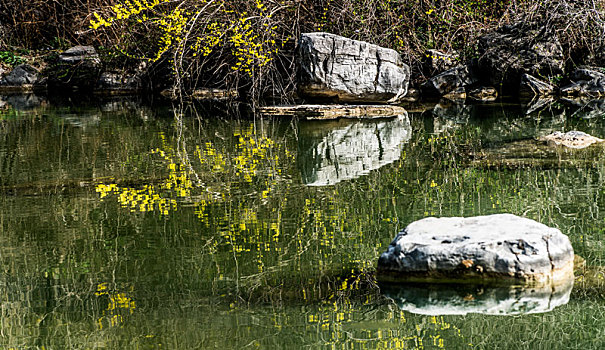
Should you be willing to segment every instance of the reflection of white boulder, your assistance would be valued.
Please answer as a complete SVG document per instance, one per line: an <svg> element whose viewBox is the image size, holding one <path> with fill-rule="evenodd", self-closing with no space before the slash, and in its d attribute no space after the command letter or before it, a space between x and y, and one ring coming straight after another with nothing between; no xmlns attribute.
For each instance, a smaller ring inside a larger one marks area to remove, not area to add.
<svg viewBox="0 0 605 350"><path fill-rule="evenodd" d="M411 136L411 127L407 114L386 119L365 120L361 121L341 120L326 122L302 122L298 125L300 129L299 142L299 153L298 157L304 183L310 186L320 186L333 185L342 181L356 178L395 161L401 157L401 144L409 140Z"/></svg>
<svg viewBox="0 0 605 350"><path fill-rule="evenodd" d="M465 315L469 313L500 315L510 315L548 312L559 306L567 304L573 287L573 278L566 283L557 286L545 285L537 288L516 286L498 287L457 286L457 289L451 285L391 285L381 286L382 292L388 297L394 300L401 309L415 314L430 315Z"/></svg>

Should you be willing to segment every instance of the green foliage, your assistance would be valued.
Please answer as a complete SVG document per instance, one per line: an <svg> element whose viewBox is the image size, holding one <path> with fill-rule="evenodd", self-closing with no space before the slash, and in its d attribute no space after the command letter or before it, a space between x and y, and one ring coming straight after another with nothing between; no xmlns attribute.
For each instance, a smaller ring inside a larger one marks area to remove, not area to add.
<svg viewBox="0 0 605 350"><path fill-rule="evenodd" d="M554 76L549 76L548 79L550 83L556 86L558 86L561 81L562 81L563 77L562 75L558 74Z"/></svg>
<svg viewBox="0 0 605 350"><path fill-rule="evenodd" d="M14 66L21 64L25 62L25 60L23 57L15 55L15 53L11 51L0 51L0 62L2 62L9 65Z"/></svg>
<svg viewBox="0 0 605 350"><path fill-rule="evenodd" d="M64 50L68 48L69 48L70 44L64 37L56 36L49 41L49 46L54 49L59 50Z"/></svg>

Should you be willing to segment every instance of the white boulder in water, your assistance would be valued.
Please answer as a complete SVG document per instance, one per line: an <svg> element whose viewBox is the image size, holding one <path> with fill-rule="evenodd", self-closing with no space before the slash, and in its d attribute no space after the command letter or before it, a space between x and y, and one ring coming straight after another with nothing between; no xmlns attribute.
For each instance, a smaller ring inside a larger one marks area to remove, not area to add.
<svg viewBox="0 0 605 350"><path fill-rule="evenodd" d="M468 217L426 218L412 223L399 233L379 259L377 269L378 281L393 282L479 283L496 284L530 284L535 285L567 283L573 276L573 265L574 253L568 237L559 230L529 219L509 214L498 214L488 216Z"/></svg>

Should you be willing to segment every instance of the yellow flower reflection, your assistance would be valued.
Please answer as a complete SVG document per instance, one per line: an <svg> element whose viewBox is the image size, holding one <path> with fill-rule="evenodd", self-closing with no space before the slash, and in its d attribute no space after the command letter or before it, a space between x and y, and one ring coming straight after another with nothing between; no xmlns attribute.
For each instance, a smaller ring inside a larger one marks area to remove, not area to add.
<svg viewBox="0 0 605 350"><path fill-rule="evenodd" d="M123 292L110 291L108 287L108 283L101 283L97 285L97 290L94 294L98 297L108 297L108 306L102 311L102 315L97 319L97 323L100 330L106 327L113 327L121 325L124 321L124 316L134 313L136 306L135 301L125 293Z"/></svg>

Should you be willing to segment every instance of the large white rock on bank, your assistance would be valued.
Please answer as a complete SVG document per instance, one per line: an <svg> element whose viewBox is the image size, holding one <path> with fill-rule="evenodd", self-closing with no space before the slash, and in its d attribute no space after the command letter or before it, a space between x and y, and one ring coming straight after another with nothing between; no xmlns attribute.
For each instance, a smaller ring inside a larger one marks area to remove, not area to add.
<svg viewBox="0 0 605 350"><path fill-rule="evenodd" d="M380 281L391 282L417 282L523 284L551 284L566 283L573 275L573 249L567 236L557 229L546 226L533 220L508 214L496 214L496 215L473 217L426 218L412 223L397 235L386 251L378 258L377 277Z"/></svg>
<svg viewBox="0 0 605 350"><path fill-rule="evenodd" d="M394 50L328 33L322 32L301 34L298 51L298 89L300 94L308 99L328 99L343 102L395 102L406 95L410 76L410 68L403 61L400 55Z"/></svg>

